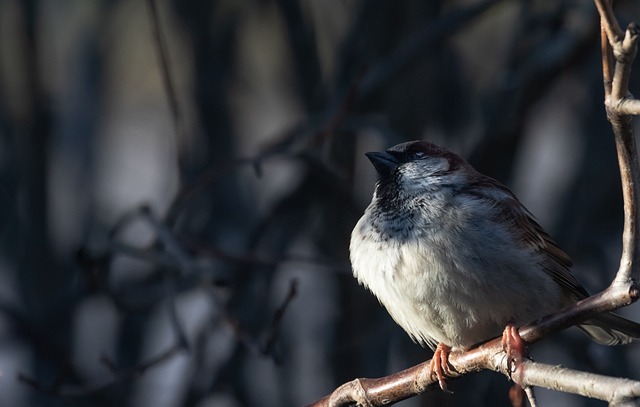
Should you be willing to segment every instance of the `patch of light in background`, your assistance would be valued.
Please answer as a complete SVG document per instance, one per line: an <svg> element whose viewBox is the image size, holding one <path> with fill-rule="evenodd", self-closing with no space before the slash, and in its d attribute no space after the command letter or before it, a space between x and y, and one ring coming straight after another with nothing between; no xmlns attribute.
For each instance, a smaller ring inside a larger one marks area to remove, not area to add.
<svg viewBox="0 0 640 407"><path fill-rule="evenodd" d="M513 187L513 191L525 206L530 210L543 226L554 224L559 213L558 209L578 170L584 146L581 137L581 128L578 121L580 116L575 111L580 108L577 101L583 100L584 87L570 79L558 82L549 94L542 98L532 110L527 121L528 125L524 130L523 142L516 158Z"/></svg>
<svg viewBox="0 0 640 407"><path fill-rule="evenodd" d="M147 370L135 383L132 405L137 406L173 407L179 406L189 388L189 381L193 379L194 363L192 351L184 350ZM206 292L198 290L192 290L176 297L175 301L177 318L190 344L194 345L197 339L196 333L201 332L203 325L211 324L215 316L215 310L211 310L211 305ZM157 309L156 313L145 330L145 341L141 355L141 361L151 360L176 344L177 340L175 329L169 315L169 305L166 300L163 305ZM211 342L207 344L215 347L216 356L228 355L235 344L235 339L230 329L217 329L208 338ZM218 366L224 365L224 360L216 359ZM216 372L212 372L214 378Z"/></svg>

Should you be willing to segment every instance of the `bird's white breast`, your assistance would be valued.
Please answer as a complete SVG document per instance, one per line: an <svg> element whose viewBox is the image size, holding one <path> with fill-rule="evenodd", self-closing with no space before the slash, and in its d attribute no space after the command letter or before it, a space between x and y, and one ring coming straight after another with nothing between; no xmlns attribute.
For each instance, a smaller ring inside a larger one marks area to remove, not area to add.
<svg viewBox="0 0 640 407"><path fill-rule="evenodd" d="M561 296L559 288L541 268L535 253L515 248L513 238L507 230L492 223L491 213L481 213L492 210L486 206L470 207L456 205L424 208L418 200L410 209L410 216L399 216L381 213L375 206L375 199L355 227L351 237L350 256L355 278L373 292L393 318L414 340L432 347L439 342L456 347L467 347L499 334L510 319L519 324L529 322L557 308ZM551 298L547 303L540 303L539 298Z"/></svg>

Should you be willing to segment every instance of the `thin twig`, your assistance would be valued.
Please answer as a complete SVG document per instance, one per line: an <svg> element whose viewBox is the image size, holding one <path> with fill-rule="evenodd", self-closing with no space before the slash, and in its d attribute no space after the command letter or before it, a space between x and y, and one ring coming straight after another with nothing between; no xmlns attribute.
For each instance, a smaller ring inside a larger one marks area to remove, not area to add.
<svg viewBox="0 0 640 407"><path fill-rule="evenodd" d="M527 396L527 398L531 407L536 407L538 406L537 401L535 396L534 387L530 386L528 386L524 388L524 390Z"/></svg>
<svg viewBox="0 0 640 407"><path fill-rule="evenodd" d="M270 354L273 352L273 348L279 333L282 321L286 311L297 294L297 280L293 279L290 284L288 292L281 305L275 311L264 342L263 353Z"/></svg>
<svg viewBox="0 0 640 407"><path fill-rule="evenodd" d="M605 22L604 19L601 19L601 37L600 35L601 43L602 61L603 77L603 81L605 94L605 98L610 97L611 93L611 88L613 79L613 69L614 65L613 54L610 46L609 45L609 41L606 30L604 26Z"/></svg>
<svg viewBox="0 0 640 407"><path fill-rule="evenodd" d="M176 139L176 148L178 148L180 140L186 140L183 133L182 116L171 74L168 59L168 47L162 33L159 16L155 0L146 0L148 6L151 23L156 46L156 52L160 66L160 71L167 96L172 117Z"/></svg>
<svg viewBox="0 0 640 407"><path fill-rule="evenodd" d="M189 343L185 332L181 322L180 321L177 309L176 300L177 295L176 290L176 286L170 276L164 275L164 281L165 289L169 308L168 312L173 330L177 336L177 345L188 351L189 349Z"/></svg>
<svg viewBox="0 0 640 407"><path fill-rule="evenodd" d="M198 267L184 247L180 243L174 234L160 218L148 207L143 207L142 214L148 219L149 223L154 229L156 236L168 255L174 258L177 263L182 274L194 274L198 272Z"/></svg>
<svg viewBox="0 0 640 407"><path fill-rule="evenodd" d="M594 0L595 4L601 17L601 21L605 22L601 25L608 37L610 42L615 42L619 41L623 38L624 34L616 19L612 9L612 0Z"/></svg>

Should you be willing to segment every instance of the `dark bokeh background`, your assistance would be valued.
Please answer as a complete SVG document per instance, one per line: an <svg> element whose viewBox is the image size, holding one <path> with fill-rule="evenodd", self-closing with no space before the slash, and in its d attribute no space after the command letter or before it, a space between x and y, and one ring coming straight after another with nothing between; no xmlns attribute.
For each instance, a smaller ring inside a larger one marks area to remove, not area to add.
<svg viewBox="0 0 640 407"><path fill-rule="evenodd" d="M508 184L574 260L578 277L592 292L605 287L618 267L621 229L621 196L611 132L604 116L598 18L590 0L294 1L246 1L158 0L158 11L176 98L167 95L147 1L64 1L0 0L0 406L297 406L315 400L350 378L382 376L430 358L430 352L412 344L373 298L351 278L348 261L349 233L370 199L376 175L362 153L413 139L427 139L447 146L469 159L478 169ZM533 347L536 360L612 375L639 378L640 346L604 349L571 330ZM508 381L488 371L450 383L453 395L435 391L400 404L404 406L507 405ZM540 391L541 405L603 405L582 398ZM622 24L640 19L639 3L619 0L616 11ZM637 306L621 311L640 321Z"/></svg>

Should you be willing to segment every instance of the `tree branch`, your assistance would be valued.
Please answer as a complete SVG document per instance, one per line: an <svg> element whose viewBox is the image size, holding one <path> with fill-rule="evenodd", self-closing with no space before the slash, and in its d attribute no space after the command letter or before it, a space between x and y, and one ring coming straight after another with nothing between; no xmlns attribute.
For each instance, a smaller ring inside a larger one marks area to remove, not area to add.
<svg viewBox="0 0 640 407"><path fill-rule="evenodd" d="M621 29L613 12L611 0L595 0L595 4L598 10L598 12L601 18L601 25L606 34L610 41L617 41L621 39L624 34Z"/></svg>
<svg viewBox="0 0 640 407"><path fill-rule="evenodd" d="M632 381L627 379L606 377L609 381L600 380L605 376L565 369L563 377L549 376L549 372L556 372L553 366L528 361L521 365L516 372L510 372L507 358L503 350L500 337L465 352L452 352L449 359L453 374L447 377L451 379L483 370L491 370L504 374L522 387L535 386L601 399L612 403L623 397L639 397L640 382ZM355 402L363 406L385 406L422 393L436 387L437 380L429 375L430 360L402 371L379 379L357 379L341 386L330 395L309 405L308 407L335 407ZM606 290L578 303L523 327L519 331L521 336L527 343L532 344L600 313L617 309L637 300L639 294L637 290L620 285L613 285ZM599 387L589 390L589 386L582 385L577 378L589 378L590 382L615 383L614 387Z"/></svg>
<svg viewBox="0 0 640 407"><path fill-rule="evenodd" d="M638 271L632 266L638 263L640 252L640 241L636 238L638 224L640 220L637 205L639 193L640 171L632 124L632 115L640 115L640 102L631 96L628 87L632 64L637 52L637 46L640 33L640 25L631 22L623 34L613 13L610 0L594 0L601 17L601 30L604 35L601 42L603 58L603 72L605 91L605 109L614 133L623 190L624 212L623 247L620 266L613 284L635 284L638 280Z"/></svg>

